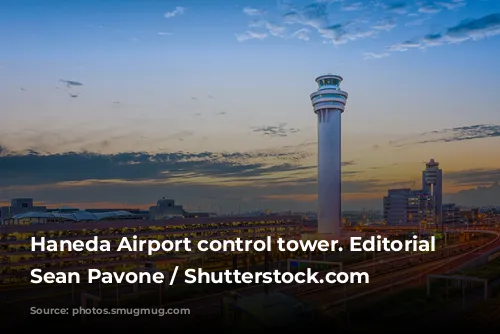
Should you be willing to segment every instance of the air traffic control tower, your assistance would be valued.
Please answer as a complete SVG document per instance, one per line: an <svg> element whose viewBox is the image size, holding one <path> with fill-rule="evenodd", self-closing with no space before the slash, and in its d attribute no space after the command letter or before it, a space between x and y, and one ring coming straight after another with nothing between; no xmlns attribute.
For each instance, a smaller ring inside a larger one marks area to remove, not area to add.
<svg viewBox="0 0 500 334"><path fill-rule="evenodd" d="M332 234L335 236L340 236L341 226L341 115L344 111L348 96L348 94L340 89L340 84L343 79L341 76L328 74L315 78L318 85L318 90L310 95L313 108L318 120L318 233L323 234Z"/></svg>

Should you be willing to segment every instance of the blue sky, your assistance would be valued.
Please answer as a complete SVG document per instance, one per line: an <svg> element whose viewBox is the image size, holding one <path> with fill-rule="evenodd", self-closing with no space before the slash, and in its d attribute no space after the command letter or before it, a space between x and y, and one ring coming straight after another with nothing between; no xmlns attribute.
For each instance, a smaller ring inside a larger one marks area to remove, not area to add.
<svg viewBox="0 0 500 334"><path fill-rule="evenodd" d="M0 17L0 43L5 46L0 53L0 99L3 103L0 130L0 202L14 196L29 195L48 204L66 202L94 205L146 205L163 196L176 197L181 202L199 206L202 201L217 205L239 198L245 208L285 209L291 206L314 210L315 193L316 123L308 95L316 89L314 77L326 73L338 73L344 77L343 89L349 93L348 106L343 116L345 207L379 206L381 196L388 187L403 186L418 180L423 161L435 157L446 171L446 191L452 200L466 202L479 199L486 204L496 204L490 193L470 196L476 187L489 187L500 179L498 146L500 133L500 66L500 1L350 1L94 1L4 1ZM137 168L121 173L121 165L138 165L147 169L149 158L137 161L137 151L149 156L154 154L210 152L210 156L177 157L179 163L193 163L178 170L173 160L155 164L154 171ZM103 171L102 159L116 157L115 175ZM73 168L83 156L92 162L84 172ZM16 166L28 162L33 162L32 168Z"/></svg>

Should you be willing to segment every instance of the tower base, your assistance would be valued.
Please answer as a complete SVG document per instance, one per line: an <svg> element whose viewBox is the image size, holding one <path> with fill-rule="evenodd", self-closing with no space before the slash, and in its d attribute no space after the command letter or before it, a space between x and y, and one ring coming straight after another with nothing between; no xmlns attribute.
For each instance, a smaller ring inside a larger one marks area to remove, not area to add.
<svg viewBox="0 0 500 334"><path fill-rule="evenodd" d="M335 219L322 218L318 218L318 226L317 233L322 234L331 234L340 236L341 232L341 225L340 221L336 221Z"/></svg>

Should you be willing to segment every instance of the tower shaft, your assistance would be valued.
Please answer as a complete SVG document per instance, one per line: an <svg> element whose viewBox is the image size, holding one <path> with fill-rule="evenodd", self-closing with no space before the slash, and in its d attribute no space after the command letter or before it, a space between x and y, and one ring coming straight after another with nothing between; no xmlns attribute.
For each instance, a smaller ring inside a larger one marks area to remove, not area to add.
<svg viewBox="0 0 500 334"><path fill-rule="evenodd" d="M341 111L334 109L323 109L318 112L318 233L340 234L341 220Z"/></svg>

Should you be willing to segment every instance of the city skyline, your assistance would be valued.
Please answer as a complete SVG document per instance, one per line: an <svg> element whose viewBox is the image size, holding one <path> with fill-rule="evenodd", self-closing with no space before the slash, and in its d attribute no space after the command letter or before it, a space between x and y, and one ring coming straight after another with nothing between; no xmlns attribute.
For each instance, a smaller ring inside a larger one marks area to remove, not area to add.
<svg viewBox="0 0 500 334"><path fill-rule="evenodd" d="M382 198L389 188L418 186L424 163L434 158L443 169L445 201L465 205L500 205L500 158L499 69L495 55L500 51L500 2L492 1L465 1L407 2L334 0L313 2L235 1L229 5L220 1L120 1L119 9L114 1L7 1L0 16L0 41L9 47L0 54L0 99L4 102L0 128L0 204L14 197L33 197L37 202L52 206L80 204L89 207L146 207L163 197L174 198L179 204L220 205L226 212L238 209L309 210L316 209L316 119L312 114L309 94L316 89L314 78L328 72L341 74L349 99L343 119L343 209L382 208Z"/></svg>

